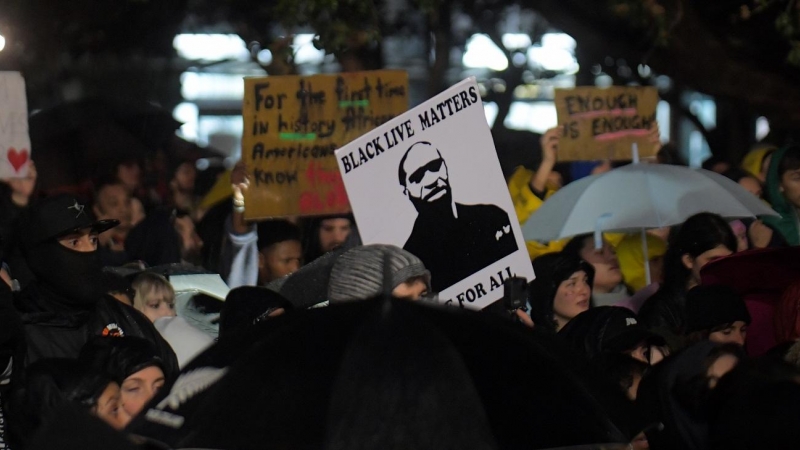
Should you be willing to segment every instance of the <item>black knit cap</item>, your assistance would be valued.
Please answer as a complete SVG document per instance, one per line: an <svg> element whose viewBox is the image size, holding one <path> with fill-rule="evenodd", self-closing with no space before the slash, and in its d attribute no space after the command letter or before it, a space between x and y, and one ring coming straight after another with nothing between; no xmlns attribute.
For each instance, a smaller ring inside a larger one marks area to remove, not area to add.
<svg viewBox="0 0 800 450"><path fill-rule="evenodd" d="M737 321L742 321L748 324L751 322L751 317L741 296L731 287L723 285L716 285L693 287L686 295L687 333L698 331L711 330L720 326L731 324Z"/></svg>
<svg viewBox="0 0 800 450"><path fill-rule="evenodd" d="M100 233L117 226L120 222L114 219L96 220L91 216L91 210L85 202L79 202L75 196L63 194L44 199L31 209L22 220L25 244L31 247L48 240L86 229L90 229L95 232Z"/></svg>
<svg viewBox="0 0 800 450"><path fill-rule="evenodd" d="M132 336L114 337L107 337L99 336L91 339L81 349L79 360L84 364L96 370L107 373L115 381L121 385L125 379L139 371L152 366L160 368L168 380L175 374L169 373L154 344L146 339Z"/></svg>

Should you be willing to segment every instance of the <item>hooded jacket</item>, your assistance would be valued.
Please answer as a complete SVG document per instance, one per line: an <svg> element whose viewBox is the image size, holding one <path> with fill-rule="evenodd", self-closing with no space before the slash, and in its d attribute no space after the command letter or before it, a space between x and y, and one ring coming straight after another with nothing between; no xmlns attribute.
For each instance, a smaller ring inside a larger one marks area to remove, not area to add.
<svg viewBox="0 0 800 450"><path fill-rule="evenodd" d="M524 224L530 216L538 210L547 198L554 194L555 190L547 190L542 199L533 192L529 184L530 179L534 172L521 166L517 168L511 177L508 182L508 187L519 223ZM529 255L532 260L542 255L561 251L569 240L565 239L546 243L542 243L537 241L526 241L526 245Z"/></svg>
<svg viewBox="0 0 800 450"><path fill-rule="evenodd" d="M80 252L63 247L54 239L25 249L26 261L37 278L21 291L15 293L14 305L20 313L27 343L27 353L15 359L15 364L27 365L41 358L75 358L88 338L95 335L118 336L130 335L145 338L157 345L166 364L177 366L174 353L146 317L130 306L123 304L105 293L100 279L101 275L96 252Z"/></svg>
<svg viewBox="0 0 800 450"><path fill-rule="evenodd" d="M92 336L137 336L147 339L156 345L165 364L177 369L177 360L173 351L146 317L132 307L123 304L112 297L105 295L92 304L81 307L65 306L61 297L44 285L34 282L15 297L15 305L21 314L27 342L26 365L40 359L53 357L76 358L79 354L81 348Z"/></svg>
<svg viewBox="0 0 800 450"><path fill-rule="evenodd" d="M776 212L780 214L780 217L776 217L768 216L763 218L764 223L780 233L791 247L800 245L800 226L798 226L798 217L796 208L788 202L780 191L780 178L778 174L778 167L786 152L786 147L776 151L771 160L766 182L766 192L767 198Z"/></svg>
<svg viewBox="0 0 800 450"><path fill-rule="evenodd" d="M775 147L769 145L765 146L758 146L746 154L741 164L741 168L757 178L759 177L764 159L775 151Z"/></svg>

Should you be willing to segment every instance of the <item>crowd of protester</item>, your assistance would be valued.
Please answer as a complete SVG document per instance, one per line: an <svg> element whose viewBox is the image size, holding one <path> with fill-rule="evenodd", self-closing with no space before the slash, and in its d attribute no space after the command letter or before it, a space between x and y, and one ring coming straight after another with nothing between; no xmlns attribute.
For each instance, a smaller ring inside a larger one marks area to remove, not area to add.
<svg viewBox="0 0 800 450"><path fill-rule="evenodd" d="M245 221L245 195L250 186L242 162L230 172L230 196L208 208L196 190L197 170L193 161L172 161L165 179L144 181L142 161L121 160L109 174L96 174L89 196L39 191L33 163L26 178L4 180L0 187L0 277L0 354L3 445L11 449L40 448L43 434L56 432L67 407L105 422L121 436L161 439L144 431L148 405L158 399L176 409L187 399L169 400L182 385L178 376L210 368L241 374L269 362L269 373L291 373L295 384L312 383L314 345L280 344L282 337L304 329L302 338L342 347L322 401L325 423L304 422L302 428L319 439L318 448L540 448L584 444L621 444L619 448L690 449L796 448L800 443L800 257L795 246L800 245L800 146L757 147L740 163L711 159L706 168L722 173L771 205L782 216L732 220L710 213L695 214L679 226L647 232L645 252L640 234L581 235L559 242L526 242L536 277L528 285L525 306L511 312L498 303L479 312L455 311L437 305L431 273L417 256L392 245L362 245L352 216ZM520 167L507 181L519 221L524 223L566 180L554 170L558 157L558 128L542 136L542 159L535 169ZM554 424L548 435L546 413L527 423L522 398L555 417L573 414L574 424ZM200 439L210 430L199 425L190 443L247 448L231 435ZM569 388L518 381L545 376L549 370ZM262 442L252 447L303 447L277 432L274 443ZM289 389L265 375L261 389L269 393ZM676 157L664 148L657 163L676 163ZM202 423L204 409L199 406L186 423ZM287 417L318 416L288 407ZM368 304L380 304L374 317L359 309ZM724 261L732 264L715 277L708 274ZM334 325L350 330L345 336L326 331ZM580 395L592 404L590 408L572 400ZM141 441L124 440L127 445L148 446ZM612 170L604 162L594 172ZM479 344L472 331L484 333ZM354 317L367 318L357 328Z"/></svg>

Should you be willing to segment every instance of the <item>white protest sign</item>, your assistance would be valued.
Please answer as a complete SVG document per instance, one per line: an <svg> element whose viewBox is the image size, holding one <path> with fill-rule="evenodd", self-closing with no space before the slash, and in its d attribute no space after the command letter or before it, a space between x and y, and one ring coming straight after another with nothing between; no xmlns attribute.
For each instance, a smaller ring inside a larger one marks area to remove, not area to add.
<svg viewBox="0 0 800 450"><path fill-rule="evenodd" d="M381 243L397 245L420 257L432 275L432 283L442 302L478 310L502 298L504 281L513 275L533 279L533 270L494 146L475 78L469 78L413 109L368 132L335 152L362 239L365 244Z"/></svg>
<svg viewBox="0 0 800 450"><path fill-rule="evenodd" d="M28 116L26 95L24 79L19 72L0 72L0 178L18 178L27 176L28 169L31 156L31 148L28 130Z"/></svg>

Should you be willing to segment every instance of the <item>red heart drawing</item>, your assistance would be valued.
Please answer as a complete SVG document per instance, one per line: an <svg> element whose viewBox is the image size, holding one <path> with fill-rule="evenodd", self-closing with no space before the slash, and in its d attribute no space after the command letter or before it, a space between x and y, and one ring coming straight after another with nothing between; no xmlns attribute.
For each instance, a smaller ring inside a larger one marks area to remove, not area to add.
<svg viewBox="0 0 800 450"><path fill-rule="evenodd" d="M22 149L18 151L14 148L10 147L8 151L7 156L8 160L12 166L17 173L28 161L28 155L29 153L27 149Z"/></svg>

